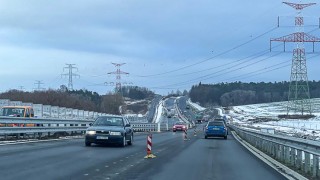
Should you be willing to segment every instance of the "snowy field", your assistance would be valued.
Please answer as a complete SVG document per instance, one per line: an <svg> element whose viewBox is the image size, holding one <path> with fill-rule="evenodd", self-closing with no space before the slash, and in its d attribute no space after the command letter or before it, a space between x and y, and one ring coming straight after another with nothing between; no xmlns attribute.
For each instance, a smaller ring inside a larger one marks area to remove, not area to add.
<svg viewBox="0 0 320 180"><path fill-rule="evenodd" d="M270 128L274 129L277 133L283 133L294 136L312 139L320 140L320 99L319 98L315 99L312 99L313 107L313 113L316 117L307 120L291 119L281 119L277 116L286 114L286 110L287 102L278 102L272 103L258 104L238 106L233 107L228 114L232 118L234 123L237 123L249 127L258 129Z"/></svg>

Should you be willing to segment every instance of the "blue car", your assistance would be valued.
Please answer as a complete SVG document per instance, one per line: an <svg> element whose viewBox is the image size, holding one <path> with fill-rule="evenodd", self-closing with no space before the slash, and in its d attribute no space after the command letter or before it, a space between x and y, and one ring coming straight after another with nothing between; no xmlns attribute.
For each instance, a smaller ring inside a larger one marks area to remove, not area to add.
<svg viewBox="0 0 320 180"><path fill-rule="evenodd" d="M205 133L204 131L205 136L205 140L206 139L209 137L224 137L224 139L227 139L228 131L226 126L224 122L222 121L209 121L205 127Z"/></svg>

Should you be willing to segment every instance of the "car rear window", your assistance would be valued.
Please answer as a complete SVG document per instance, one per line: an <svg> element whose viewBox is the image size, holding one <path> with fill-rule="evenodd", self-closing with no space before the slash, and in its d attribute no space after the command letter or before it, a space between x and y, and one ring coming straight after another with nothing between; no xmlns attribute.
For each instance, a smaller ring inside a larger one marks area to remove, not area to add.
<svg viewBox="0 0 320 180"><path fill-rule="evenodd" d="M123 119L119 117L98 117L96 121L94 122L93 126L123 126L124 122L123 124Z"/></svg>
<svg viewBox="0 0 320 180"><path fill-rule="evenodd" d="M216 123L214 120L213 122L209 122L208 125L209 126L224 126L224 123L220 121L216 121Z"/></svg>

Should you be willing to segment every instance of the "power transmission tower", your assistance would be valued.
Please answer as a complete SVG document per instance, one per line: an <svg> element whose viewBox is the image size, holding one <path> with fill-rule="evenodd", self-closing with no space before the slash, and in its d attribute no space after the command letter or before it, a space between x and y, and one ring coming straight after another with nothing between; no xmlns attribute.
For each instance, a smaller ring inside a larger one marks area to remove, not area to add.
<svg viewBox="0 0 320 180"><path fill-rule="evenodd" d="M45 90L45 88L43 88L40 86L44 84L42 81L38 80L36 80L36 83L33 83L38 86L35 88L33 89L37 91Z"/></svg>
<svg viewBox="0 0 320 180"><path fill-rule="evenodd" d="M293 42L297 46L293 50L292 64L291 71L289 90L288 94L287 115L292 111L296 113L300 111L303 116L304 112L312 113L312 105L310 99L307 71L306 58L306 52L304 47L304 43L308 42L313 44L313 53L314 51L314 42L320 42L320 39L304 32L304 18L302 15L302 11L304 8L317 4L315 3L301 4L286 2L282 2L285 4L293 8L298 12L295 18L295 26L296 32L279 38L274 38L270 40L270 51L271 49L271 41L279 41L284 43L284 52L285 50L285 46L286 42Z"/></svg>
<svg viewBox="0 0 320 180"><path fill-rule="evenodd" d="M61 73L62 78L64 76L68 76L68 88L69 90L73 90L73 77L77 77L80 78L80 75L73 73L73 69L76 69L78 72L78 68L74 67L77 64L66 64L67 66L63 68L63 72L66 69L68 69L68 73L62 74Z"/></svg>
<svg viewBox="0 0 320 180"><path fill-rule="evenodd" d="M24 86L19 86L19 90L22 91L25 89Z"/></svg>
<svg viewBox="0 0 320 180"><path fill-rule="evenodd" d="M113 82L105 82L106 85L112 85L116 84L116 90L115 88L116 93L121 93L121 89L122 85L127 84L133 84L131 83L125 82L121 82L121 75L129 75L129 73L123 71L122 72L120 68L121 66L127 64L125 63L112 63L117 69L116 71L107 73L110 74L108 75L114 74L116 75L116 79L115 83Z"/></svg>

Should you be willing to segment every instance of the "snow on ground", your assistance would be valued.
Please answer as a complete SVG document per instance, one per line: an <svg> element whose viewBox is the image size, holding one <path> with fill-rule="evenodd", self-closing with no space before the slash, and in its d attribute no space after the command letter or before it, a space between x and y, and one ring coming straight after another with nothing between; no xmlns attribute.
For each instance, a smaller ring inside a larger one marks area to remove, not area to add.
<svg viewBox="0 0 320 180"><path fill-rule="evenodd" d="M311 139L315 139L320 140L320 98L315 98L317 99L312 99L313 107L313 114L315 117L307 120L291 119L281 119L277 116L286 114L286 108L287 102L279 102L259 104L248 105L238 106L234 106L227 115L231 116L234 123L237 123L243 126L259 129L268 128L272 128L278 132L288 134L293 136L304 137Z"/></svg>
<svg viewBox="0 0 320 180"><path fill-rule="evenodd" d="M207 108L202 107L196 103L193 103L190 99L190 97L187 101L187 103L191 105L193 107L199 111L203 111Z"/></svg>
<svg viewBox="0 0 320 180"><path fill-rule="evenodd" d="M159 123L161 119L164 108L163 104L163 100L161 100L158 105L156 110L156 114L155 123Z"/></svg>

